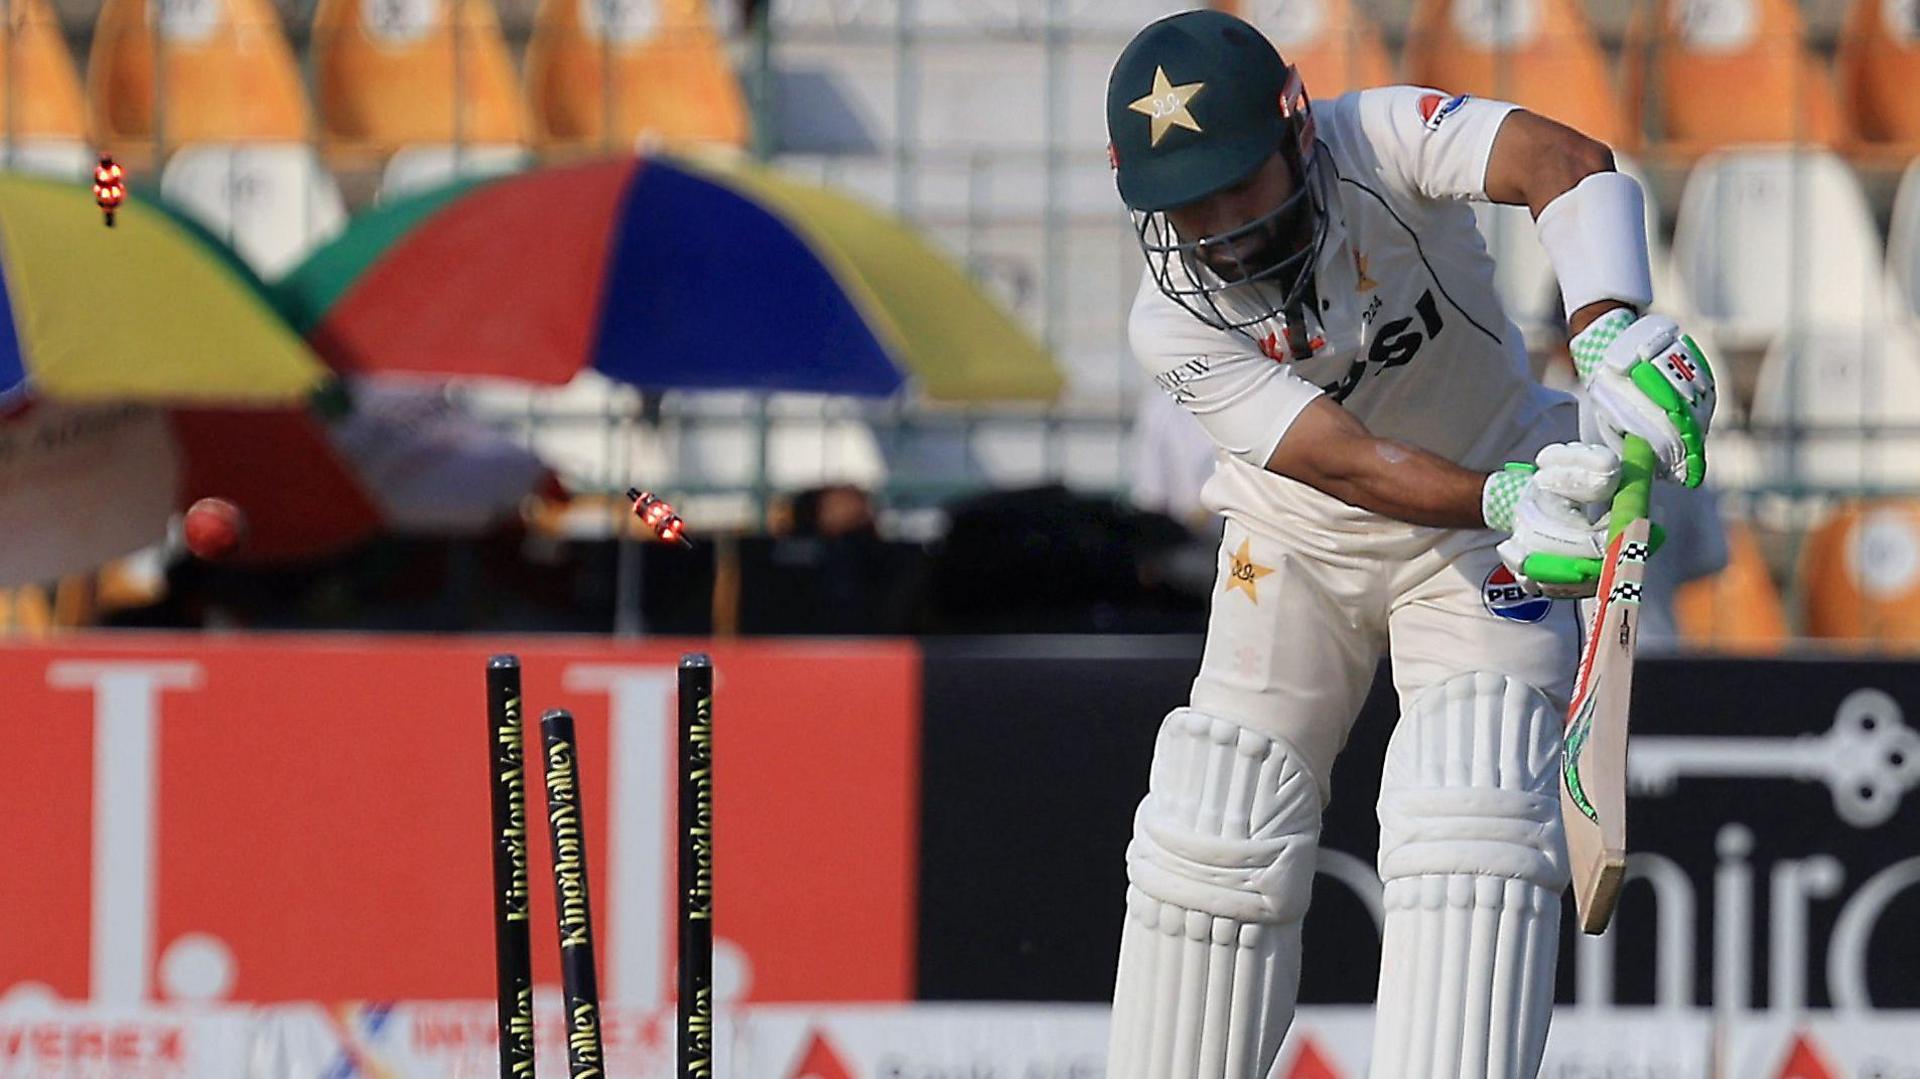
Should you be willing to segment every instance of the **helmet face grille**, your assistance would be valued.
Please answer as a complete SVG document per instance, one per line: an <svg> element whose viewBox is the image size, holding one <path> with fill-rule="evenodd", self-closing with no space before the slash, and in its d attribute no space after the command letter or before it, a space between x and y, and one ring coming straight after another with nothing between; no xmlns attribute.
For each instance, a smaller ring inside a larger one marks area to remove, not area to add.
<svg viewBox="0 0 1920 1079"><path fill-rule="evenodd" d="M1327 211L1318 180L1317 155L1309 157L1294 174L1301 179L1293 193L1271 212L1224 233L1191 239L1180 236L1163 211L1132 211L1135 232L1152 277L1160 291L1204 323L1221 330L1241 333L1258 340L1252 329L1287 319L1286 312L1300 308L1313 279L1327 235ZM1306 243L1267 265L1242 263L1232 251L1237 242L1254 235L1282 235L1300 231L1286 226L1302 220L1309 222ZM1283 155L1293 162L1297 156L1283 148ZM1225 254L1225 267L1214 252Z"/></svg>

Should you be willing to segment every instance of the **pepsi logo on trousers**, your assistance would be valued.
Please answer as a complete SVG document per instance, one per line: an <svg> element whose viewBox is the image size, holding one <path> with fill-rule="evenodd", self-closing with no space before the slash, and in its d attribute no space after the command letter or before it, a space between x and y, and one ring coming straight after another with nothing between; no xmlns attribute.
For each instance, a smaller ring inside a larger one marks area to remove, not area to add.
<svg viewBox="0 0 1920 1079"><path fill-rule="evenodd" d="M1518 582L1512 571L1505 564L1497 564L1485 578L1482 588L1483 601L1488 611L1501 618L1524 623L1536 623L1544 619L1551 609L1553 601L1547 597L1529 595Z"/></svg>

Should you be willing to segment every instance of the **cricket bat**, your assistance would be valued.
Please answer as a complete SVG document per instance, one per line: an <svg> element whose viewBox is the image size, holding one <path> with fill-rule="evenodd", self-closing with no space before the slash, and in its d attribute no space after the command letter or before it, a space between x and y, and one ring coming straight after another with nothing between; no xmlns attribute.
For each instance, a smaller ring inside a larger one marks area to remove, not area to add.
<svg viewBox="0 0 1920 1079"><path fill-rule="evenodd" d="M1650 551L1648 507L1654 462L1651 448L1644 440L1628 435L1624 447L1621 484L1611 504L1608 546L1587 630L1564 734L1560 799L1570 862L1571 881L1581 929L1588 934L1602 934L1611 920L1624 879L1626 864L1626 787L1630 696L1645 570Z"/></svg>

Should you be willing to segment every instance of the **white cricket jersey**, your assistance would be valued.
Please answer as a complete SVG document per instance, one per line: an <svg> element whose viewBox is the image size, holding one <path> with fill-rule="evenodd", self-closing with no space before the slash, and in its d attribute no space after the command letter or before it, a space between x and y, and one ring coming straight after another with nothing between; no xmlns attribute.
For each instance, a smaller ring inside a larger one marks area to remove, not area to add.
<svg viewBox="0 0 1920 1079"><path fill-rule="evenodd" d="M1491 470L1510 458L1546 410L1567 398L1540 385L1530 374L1522 333L1506 316L1494 290L1494 269L1468 200L1485 201L1484 175L1495 135L1514 105L1405 86L1357 91L1313 106L1321 164L1313 171L1328 210L1328 232L1316 269L1317 299L1305 335L1311 354L1292 355L1278 319L1236 333L1211 327L1161 292L1146 274L1130 315L1131 348L1159 387L1197 416L1226 454L1206 494L1212 509L1263 516L1279 510L1345 518L1372 516L1261 468L1299 413L1317 396L1331 395L1377 435L1411 443L1469 468Z"/></svg>

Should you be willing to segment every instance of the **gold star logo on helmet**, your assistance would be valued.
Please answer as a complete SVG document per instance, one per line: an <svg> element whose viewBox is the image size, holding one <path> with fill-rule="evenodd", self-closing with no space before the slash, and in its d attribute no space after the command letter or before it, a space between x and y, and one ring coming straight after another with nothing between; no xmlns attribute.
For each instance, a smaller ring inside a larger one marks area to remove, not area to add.
<svg viewBox="0 0 1920 1079"><path fill-rule="evenodd" d="M1198 82L1172 86L1163 68L1156 66L1153 83L1150 93L1130 103L1128 108L1151 118L1150 147L1156 147L1169 129L1175 125L1198 133L1203 130L1187 108L1187 103L1204 88L1204 83Z"/></svg>

